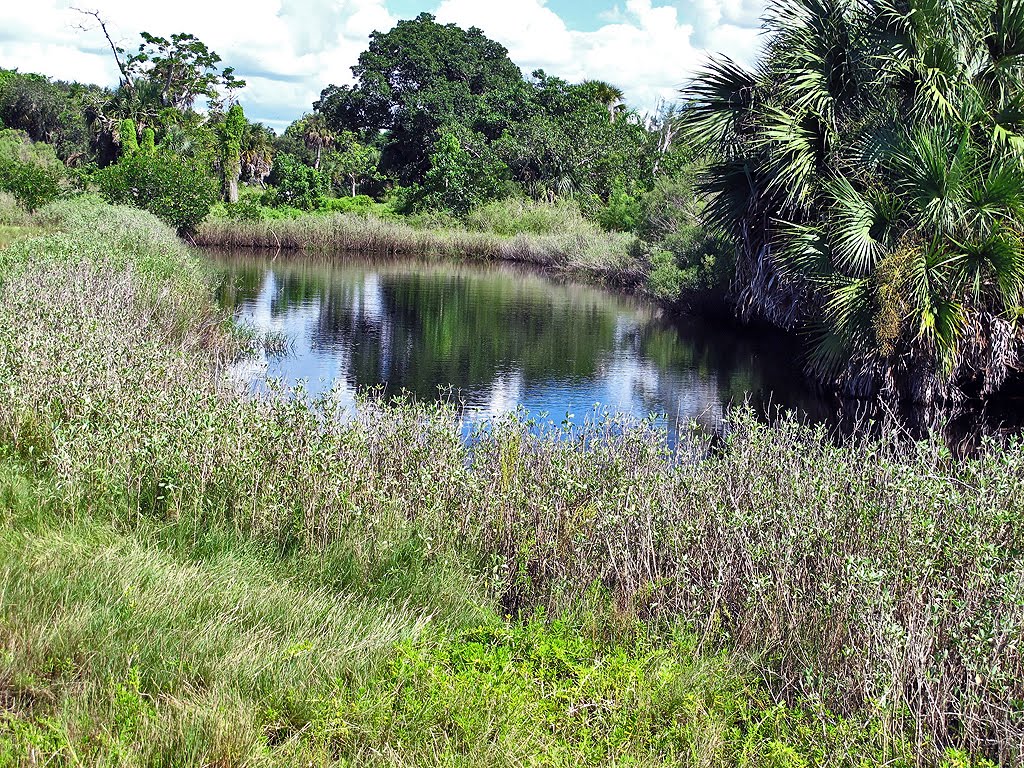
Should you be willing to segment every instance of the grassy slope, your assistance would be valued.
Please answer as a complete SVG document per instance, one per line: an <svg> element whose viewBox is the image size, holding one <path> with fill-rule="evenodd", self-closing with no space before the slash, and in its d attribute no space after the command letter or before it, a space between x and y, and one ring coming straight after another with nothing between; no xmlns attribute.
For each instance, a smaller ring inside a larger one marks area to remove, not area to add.
<svg viewBox="0 0 1024 768"><path fill-rule="evenodd" d="M209 303L208 277L166 230L145 214L82 202L55 206L41 218L65 232L11 246L0 253L0 653L0 764L705 765L905 764L934 758L938 741L983 746L1013 763L1021 714L1021 598L1020 450L994 451L953 476L941 451L907 457L886 446L837 448L805 429L741 426L720 458L672 463L645 432L584 444L533 439L513 422L497 430L470 459L445 409L367 406L355 424L319 419L329 405L252 402L231 392L216 373L236 345ZM939 718L924 708L920 693L945 696ZM504 619L501 606L518 605L526 620ZM950 712L973 712L944 734ZM830 716L823 704L843 708L847 718Z"/></svg>

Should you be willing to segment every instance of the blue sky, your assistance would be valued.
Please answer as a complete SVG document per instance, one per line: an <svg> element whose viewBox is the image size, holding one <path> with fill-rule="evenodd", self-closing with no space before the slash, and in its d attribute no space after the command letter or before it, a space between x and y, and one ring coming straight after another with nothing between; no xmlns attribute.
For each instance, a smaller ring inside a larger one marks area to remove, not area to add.
<svg viewBox="0 0 1024 768"><path fill-rule="evenodd" d="M137 45L139 30L164 35L180 31L191 32L215 49L250 84L241 97L249 117L280 129L309 109L323 86L351 82L351 68L373 30L387 30L397 21L428 10L444 22L478 26L509 49L511 57L527 73L539 68L573 81L589 78L606 79L625 90L627 103L645 112L674 97L710 51L723 52L749 64L760 48L759 18L763 11L762 0L442 0L177 0L165 3L130 0L91 0L87 7L98 9L110 23L119 42L129 49ZM118 75L99 29L82 28L85 19L71 8L81 0L35 0L28 11L23 3L3 1L0 6L0 66L40 72L54 77L115 85Z"/></svg>

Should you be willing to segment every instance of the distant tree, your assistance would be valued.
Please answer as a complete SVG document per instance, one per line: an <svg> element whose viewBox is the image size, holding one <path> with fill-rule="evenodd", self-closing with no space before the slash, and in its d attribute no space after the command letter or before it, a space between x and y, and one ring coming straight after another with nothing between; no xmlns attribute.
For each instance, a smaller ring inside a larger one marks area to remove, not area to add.
<svg viewBox="0 0 1024 768"><path fill-rule="evenodd" d="M328 182L320 172L290 154L284 153L275 157L270 177L270 182L276 190L276 202L305 210L317 210L324 206L328 197Z"/></svg>
<svg viewBox="0 0 1024 768"><path fill-rule="evenodd" d="M220 129L221 141L221 168L223 183L223 195L225 202L234 203L238 201L238 184L241 173L241 147L247 124L242 107L236 103L231 106Z"/></svg>
<svg viewBox="0 0 1024 768"><path fill-rule="evenodd" d="M352 197L356 197L358 186L361 181L375 177L380 159L380 152L375 148L360 142L353 132L344 132L338 139L338 149L328 153L325 159L324 169L338 188L345 187Z"/></svg>
<svg viewBox="0 0 1024 768"><path fill-rule="evenodd" d="M441 130L431 157L431 166L424 179L422 197L418 204L426 208L446 211L459 215L468 213L472 208L495 199L508 196L512 191L508 167L488 145L484 136L469 131L459 126L449 126Z"/></svg>
<svg viewBox="0 0 1024 768"><path fill-rule="evenodd" d="M217 66L221 61L221 57L193 35L186 33L174 33L169 39L142 32L143 43L139 46L139 53L128 56L128 66L144 73L149 80L160 85L161 103L165 106L184 110L192 107L198 97L218 98L218 87L227 86L231 91L245 84L235 78L233 67L218 71Z"/></svg>
<svg viewBox="0 0 1024 768"><path fill-rule="evenodd" d="M610 122L614 122L618 113L618 108L623 106L624 92L619 88L604 81L596 80L587 80L580 84L580 88L589 95L599 104L607 109Z"/></svg>
<svg viewBox="0 0 1024 768"><path fill-rule="evenodd" d="M59 157L67 163L75 164L83 160L90 151L91 136L86 113L89 104L105 97L104 90L98 87L55 81L37 74L24 74L8 70L0 70L0 124L25 131L33 141L44 142L53 146Z"/></svg>
<svg viewBox="0 0 1024 768"><path fill-rule="evenodd" d="M617 180L630 195L652 184L653 152L647 128L635 121L622 119L610 123L605 106L595 98L593 84L574 85L539 70L533 73L533 97L538 109L532 116L514 124L496 144L497 151L511 169L514 180L535 197L551 200L566 196L603 201L609 197Z"/></svg>
<svg viewBox="0 0 1024 768"><path fill-rule="evenodd" d="M323 150L332 146L335 141L335 133L328 123L325 117L320 112L313 112L302 117L294 124L293 129L306 145L314 154L313 167L319 171Z"/></svg>
<svg viewBox="0 0 1024 768"><path fill-rule="evenodd" d="M475 28L464 30L453 24L440 25L431 14L422 14L412 21L401 21L390 32L371 34L370 44L353 69L357 84L353 87L328 86L314 107L326 116L334 130L389 131L383 150L382 167L395 173L402 183L421 182L431 165L430 156L440 128L446 125L460 125L472 130L488 127L480 124L504 103L513 107L529 98L518 67L509 59L507 50ZM501 100L488 99L499 92Z"/></svg>
<svg viewBox="0 0 1024 768"><path fill-rule="evenodd" d="M241 179L248 182L254 182L262 186L272 170L274 154L274 135L272 131L261 123L247 125L246 130L243 136L240 154L241 170Z"/></svg>

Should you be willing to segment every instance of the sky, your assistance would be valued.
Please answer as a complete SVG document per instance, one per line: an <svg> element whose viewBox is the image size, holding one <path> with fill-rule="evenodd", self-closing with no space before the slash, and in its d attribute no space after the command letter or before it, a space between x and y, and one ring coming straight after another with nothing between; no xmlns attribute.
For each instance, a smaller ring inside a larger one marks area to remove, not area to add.
<svg viewBox="0 0 1024 768"><path fill-rule="evenodd" d="M325 85L353 83L351 69L374 30L387 31L398 21L429 11L441 22L481 28L490 37L502 43L526 75L539 68L571 81L603 79L623 89L628 104L642 112L654 110L661 100L672 100L711 52L721 52L749 65L756 57L762 42L758 27L764 0L173 0L166 2L127 0L0 0L0 67L44 74L55 78L115 86L119 78L110 50L96 23L74 9L98 10L107 22L117 43L130 50L138 47L140 30L167 37L176 32L190 32L206 43L249 84L240 97L248 117L280 130L309 110Z"/></svg>

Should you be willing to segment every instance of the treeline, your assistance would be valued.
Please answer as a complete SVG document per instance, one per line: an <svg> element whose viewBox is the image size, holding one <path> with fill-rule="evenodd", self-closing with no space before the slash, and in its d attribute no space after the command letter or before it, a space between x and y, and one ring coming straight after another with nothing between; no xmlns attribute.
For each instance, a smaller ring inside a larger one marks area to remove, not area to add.
<svg viewBox="0 0 1024 768"><path fill-rule="evenodd" d="M387 219L401 217L416 227L452 229L486 227L481 231L502 236L571 234L595 244L603 231L637 234L631 246L621 239L583 249L603 253L602 261L639 265L624 272L650 275L644 286L657 297L673 302L686 288L724 293L733 260L722 239L699 226L692 151L680 138L673 106L645 116L625 105L621 89L595 79L576 84L540 71L525 79L505 48L476 29L465 30L423 14L386 32L375 32L354 69L354 86L327 86L312 109L279 134L246 118L238 97L245 85L205 44L184 32L165 39L143 32L137 52L110 47L123 78L113 90L11 71L0 72L0 122L21 134L8 134L9 142L50 144L63 167L50 165L44 194L19 195L25 207L36 208L63 190L98 190L107 200L147 208L183 232L193 232L208 217L248 223L322 213L353 213ZM24 169L25 161L7 154L1 162Z"/></svg>

